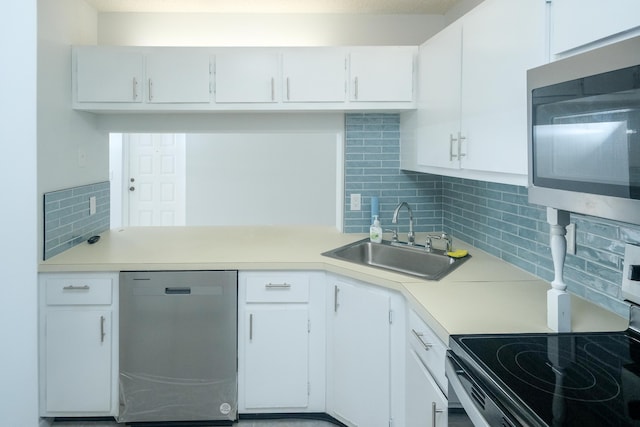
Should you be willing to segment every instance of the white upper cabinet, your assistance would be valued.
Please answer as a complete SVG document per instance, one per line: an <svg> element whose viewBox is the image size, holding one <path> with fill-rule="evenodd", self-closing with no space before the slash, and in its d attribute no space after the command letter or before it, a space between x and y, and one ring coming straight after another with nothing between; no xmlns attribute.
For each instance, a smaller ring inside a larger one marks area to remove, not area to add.
<svg viewBox="0 0 640 427"><path fill-rule="evenodd" d="M210 55L206 50L200 49L177 48L163 49L146 54L146 92L147 96L146 101L150 103L210 103Z"/></svg>
<svg viewBox="0 0 640 427"><path fill-rule="evenodd" d="M551 53L557 55L575 49L583 47L596 47L616 36L625 37L624 33L634 29L640 29L640 0L551 0Z"/></svg>
<svg viewBox="0 0 640 427"><path fill-rule="evenodd" d="M273 48L175 47L143 47L81 46L73 48L72 78L73 82L73 109L97 112L130 111L160 112L175 111L189 112L224 111L299 111L389 110L409 110L415 108L413 93L414 83L413 66L418 48L410 46Z"/></svg>
<svg viewBox="0 0 640 427"><path fill-rule="evenodd" d="M215 60L215 102L220 103L273 103L280 101L279 66L280 56L278 52L268 51L251 51L240 50L233 52L217 53Z"/></svg>
<svg viewBox="0 0 640 427"><path fill-rule="evenodd" d="M346 58L344 50L332 48L314 48L310 49L298 49L284 52L282 60L283 92L283 102L344 102L346 89Z"/></svg>
<svg viewBox="0 0 640 427"><path fill-rule="evenodd" d="M414 77L413 66L416 51L416 47L364 47L360 48L353 48L350 54L350 89L349 100L355 102L413 102L413 96Z"/></svg>
<svg viewBox="0 0 640 427"><path fill-rule="evenodd" d="M420 48L418 109L415 121L415 141L416 170L441 174L526 185L527 165L527 123L526 70L547 62L545 42L546 5L543 0L487 0L466 15L429 40Z"/></svg>
<svg viewBox="0 0 640 427"><path fill-rule="evenodd" d="M460 22L455 22L422 45L419 51L419 72L418 119L420 127L418 131L420 143L418 154L418 162L424 165L448 168L459 168L457 139L460 126L461 82L461 58L462 34Z"/></svg>
<svg viewBox="0 0 640 427"><path fill-rule="evenodd" d="M75 80L76 100L80 103L140 103L143 99L142 89L143 85L143 55L139 52L134 52L117 48L94 49L93 47L77 47L74 52L75 58Z"/></svg>
<svg viewBox="0 0 640 427"><path fill-rule="evenodd" d="M546 4L541 0L488 0L467 16L463 24L461 130L461 166L466 169L522 175L527 176L527 91L526 70L546 63L545 34Z"/></svg>

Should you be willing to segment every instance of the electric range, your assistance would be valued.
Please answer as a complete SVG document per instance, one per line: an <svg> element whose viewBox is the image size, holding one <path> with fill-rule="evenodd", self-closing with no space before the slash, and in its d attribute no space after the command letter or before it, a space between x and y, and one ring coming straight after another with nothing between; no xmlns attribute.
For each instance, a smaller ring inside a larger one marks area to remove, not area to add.
<svg viewBox="0 0 640 427"><path fill-rule="evenodd" d="M483 412L494 404L499 411L483 415L488 425L521 426L640 426L640 334L632 329L623 332L452 336L450 342L451 352L458 357L454 371L455 375L466 375L466 393Z"/></svg>
<svg viewBox="0 0 640 427"><path fill-rule="evenodd" d="M629 329L618 332L606 332L451 335L445 368L449 383L476 427L483 426L519 427L574 426L586 427L595 426L640 426L640 262L635 262L623 270L623 295L630 304ZM632 251L640 252L640 248L636 247ZM625 262L630 258L628 250Z"/></svg>

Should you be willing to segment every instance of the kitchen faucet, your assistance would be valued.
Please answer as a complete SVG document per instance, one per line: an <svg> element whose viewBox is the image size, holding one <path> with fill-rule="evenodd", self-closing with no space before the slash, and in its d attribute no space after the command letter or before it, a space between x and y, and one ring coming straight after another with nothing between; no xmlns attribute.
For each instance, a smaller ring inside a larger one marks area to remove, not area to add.
<svg viewBox="0 0 640 427"><path fill-rule="evenodd" d="M415 235L413 229L413 214L411 209L407 202L401 202L395 209L393 214L392 221L393 224L397 224L398 216L400 210L403 206L407 208L409 215L409 225L408 240L407 244L413 246L415 241Z"/></svg>
<svg viewBox="0 0 640 427"><path fill-rule="evenodd" d="M425 248L426 252L430 252L432 248L432 239L445 240L446 244L446 252L449 252L453 250L453 239L451 235L447 233L443 232L442 234L438 235L429 235L426 237Z"/></svg>

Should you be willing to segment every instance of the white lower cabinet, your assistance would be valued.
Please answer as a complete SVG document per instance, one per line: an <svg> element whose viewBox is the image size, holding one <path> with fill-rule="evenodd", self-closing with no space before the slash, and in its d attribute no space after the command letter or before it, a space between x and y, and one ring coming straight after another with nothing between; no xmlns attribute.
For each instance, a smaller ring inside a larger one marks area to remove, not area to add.
<svg viewBox="0 0 640 427"><path fill-rule="evenodd" d="M239 372L239 413L296 412L324 412L325 404L324 393L325 364L324 351L325 332L324 321L324 273L314 272L239 272L239 321L238 328Z"/></svg>
<svg viewBox="0 0 640 427"><path fill-rule="evenodd" d="M40 317L40 416L87 416L116 415L117 406L117 307L118 275L106 273L40 274L39 283Z"/></svg>
<svg viewBox="0 0 640 427"><path fill-rule="evenodd" d="M409 350L407 354L406 401L407 412L406 427L444 427L448 425L447 400L422 361L415 351Z"/></svg>
<svg viewBox="0 0 640 427"><path fill-rule="evenodd" d="M402 406L403 389L398 379L402 376L404 363L404 345L396 345L395 340L402 336L404 313L403 298L399 295L378 287L331 275L327 285L328 294L327 387L327 413L349 426L386 427L390 425L404 425Z"/></svg>
<svg viewBox="0 0 640 427"><path fill-rule="evenodd" d="M445 368L446 346L435 334L417 315L414 311L409 310L406 361L406 427L443 427L448 425L448 417L447 382L445 375Z"/></svg>

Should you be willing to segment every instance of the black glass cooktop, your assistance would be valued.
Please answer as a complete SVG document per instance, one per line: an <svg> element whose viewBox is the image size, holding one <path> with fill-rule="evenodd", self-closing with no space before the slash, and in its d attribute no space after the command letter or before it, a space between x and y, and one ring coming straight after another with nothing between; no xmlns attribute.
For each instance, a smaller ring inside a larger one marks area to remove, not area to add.
<svg viewBox="0 0 640 427"><path fill-rule="evenodd" d="M461 350L467 354L463 358L474 373L490 383L490 390L495 394L504 393L502 401L528 412L528 416L537 419L541 425L560 426L640 426L640 336L628 332L590 333L507 335L453 336L457 348L456 355Z"/></svg>

